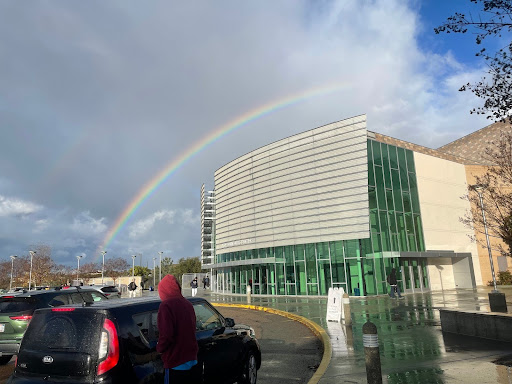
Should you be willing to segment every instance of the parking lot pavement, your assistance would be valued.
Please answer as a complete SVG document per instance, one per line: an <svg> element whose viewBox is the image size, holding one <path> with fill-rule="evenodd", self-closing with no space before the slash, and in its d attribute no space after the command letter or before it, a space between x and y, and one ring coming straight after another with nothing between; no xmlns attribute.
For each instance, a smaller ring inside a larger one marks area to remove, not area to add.
<svg viewBox="0 0 512 384"><path fill-rule="evenodd" d="M258 373L258 384L267 384L307 383L313 375L323 356L323 346L320 340L305 325L278 315L249 309L218 307L217 309L223 316L233 318L236 324L246 324L254 328L256 337L260 343L262 354L262 365Z"/></svg>

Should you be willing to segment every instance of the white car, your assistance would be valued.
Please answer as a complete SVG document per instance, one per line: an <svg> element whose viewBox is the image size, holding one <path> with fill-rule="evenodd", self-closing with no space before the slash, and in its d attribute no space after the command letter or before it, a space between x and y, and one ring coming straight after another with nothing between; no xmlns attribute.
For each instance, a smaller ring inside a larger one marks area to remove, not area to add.
<svg viewBox="0 0 512 384"><path fill-rule="evenodd" d="M94 289L102 293L110 299L117 298L121 298L121 293L116 286L110 285L92 285L86 287L89 288Z"/></svg>

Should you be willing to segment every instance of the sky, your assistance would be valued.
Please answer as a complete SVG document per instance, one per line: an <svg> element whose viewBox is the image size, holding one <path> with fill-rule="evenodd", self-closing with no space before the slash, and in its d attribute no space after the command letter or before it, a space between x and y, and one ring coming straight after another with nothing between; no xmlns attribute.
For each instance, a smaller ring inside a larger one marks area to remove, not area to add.
<svg viewBox="0 0 512 384"><path fill-rule="evenodd" d="M107 250L107 257L124 257L131 263L131 255L138 255L137 264L152 266L152 259L160 253L175 260L200 255L200 189L203 182L211 190L215 170L239 156L273 141L339 120L367 113L367 129L434 149L491 123L483 117L468 114L470 109L482 103L470 93L457 92L461 85L482 78L485 64L475 56L474 35L435 34L433 29L456 11L475 11L468 0L382 0L172 1L34 1L28 4L14 0L1 0L0 5L0 243L0 261L9 260L9 255L25 255L37 244L50 245L55 262L74 266L77 255L83 255L82 263L101 261L100 250Z"/></svg>

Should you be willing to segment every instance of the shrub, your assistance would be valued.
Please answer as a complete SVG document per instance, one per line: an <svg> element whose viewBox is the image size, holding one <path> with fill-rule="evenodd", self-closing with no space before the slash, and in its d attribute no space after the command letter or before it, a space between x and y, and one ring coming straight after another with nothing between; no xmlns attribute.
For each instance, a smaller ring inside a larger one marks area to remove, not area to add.
<svg viewBox="0 0 512 384"><path fill-rule="evenodd" d="M496 282L497 285L512 285L512 276L511 272L507 271L501 271L499 272L498 273L498 278ZM494 286L493 281L488 281L488 286Z"/></svg>

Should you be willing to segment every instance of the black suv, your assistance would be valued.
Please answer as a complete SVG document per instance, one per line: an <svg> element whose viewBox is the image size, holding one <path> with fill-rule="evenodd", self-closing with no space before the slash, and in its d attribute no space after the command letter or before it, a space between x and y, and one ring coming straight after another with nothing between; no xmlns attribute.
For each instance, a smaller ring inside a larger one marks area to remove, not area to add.
<svg viewBox="0 0 512 384"><path fill-rule="evenodd" d="M16 294L7 294L0 297L0 365L6 364L18 350L24 333L30 321L35 310L39 308L51 307L55 307L72 304L81 304L85 302L92 302L102 300L107 300L106 296L92 289L75 289L63 290L59 289L52 290L38 290L16 292Z"/></svg>
<svg viewBox="0 0 512 384"><path fill-rule="evenodd" d="M158 338L157 315L161 301L157 299L139 298L130 300L109 300L88 305L43 309L36 311L23 339L18 356L15 371L7 383L47 383L164 383L164 367L156 347ZM261 351L251 327L235 324L233 319L225 318L208 302L201 298L188 298L194 308L196 316L196 335L199 346L198 363L193 369L201 369L203 383L242 383L255 384L258 370L261 364Z"/></svg>

